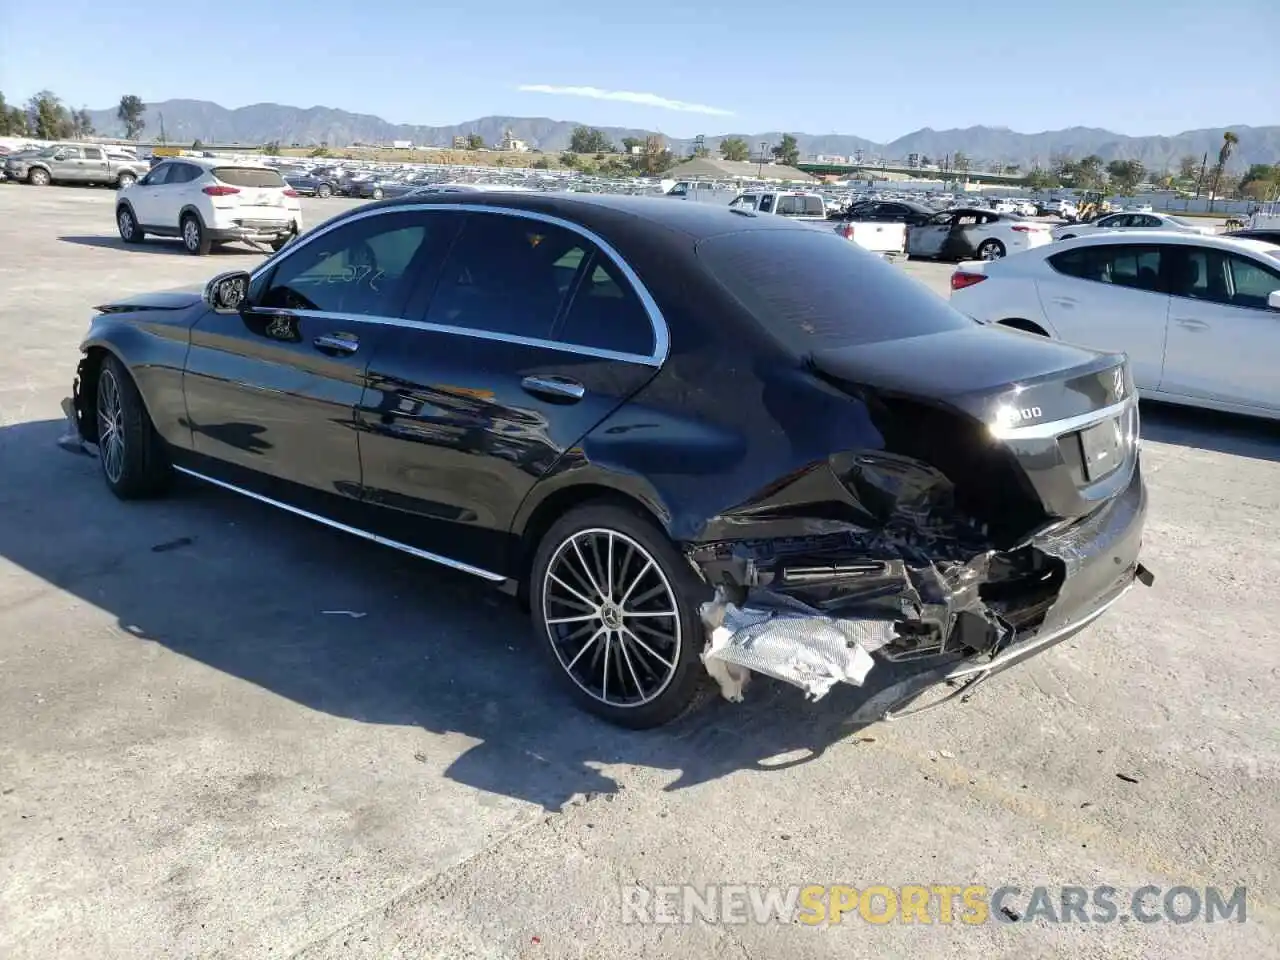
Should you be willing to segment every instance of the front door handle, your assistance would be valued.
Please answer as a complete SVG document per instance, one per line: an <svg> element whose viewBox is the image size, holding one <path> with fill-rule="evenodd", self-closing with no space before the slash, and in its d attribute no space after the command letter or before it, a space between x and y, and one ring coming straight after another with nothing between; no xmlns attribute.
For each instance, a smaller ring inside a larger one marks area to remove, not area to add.
<svg viewBox="0 0 1280 960"><path fill-rule="evenodd" d="M1203 321L1192 318L1184 318L1176 318L1175 322L1181 326L1189 330L1203 330L1208 329L1208 323Z"/></svg>
<svg viewBox="0 0 1280 960"><path fill-rule="evenodd" d="M1056 305L1069 308L1074 306L1078 303L1075 299L1067 297L1055 297L1050 300Z"/></svg>
<svg viewBox="0 0 1280 960"><path fill-rule="evenodd" d="M347 355L355 353L358 349L360 339L350 334L326 334L318 336L313 339L313 345L323 352Z"/></svg>
<svg viewBox="0 0 1280 960"><path fill-rule="evenodd" d="M531 394L557 402L577 402L585 396L585 388L581 383L567 378L552 376L527 376L521 382L522 388Z"/></svg>

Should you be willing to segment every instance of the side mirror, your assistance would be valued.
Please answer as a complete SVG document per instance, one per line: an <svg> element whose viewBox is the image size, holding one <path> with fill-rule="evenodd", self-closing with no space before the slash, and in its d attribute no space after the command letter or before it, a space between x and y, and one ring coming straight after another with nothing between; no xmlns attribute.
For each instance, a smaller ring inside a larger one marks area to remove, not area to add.
<svg viewBox="0 0 1280 960"><path fill-rule="evenodd" d="M1280 290L1274 290L1268 296L1268 306L1270 309L1280 311Z"/></svg>
<svg viewBox="0 0 1280 960"><path fill-rule="evenodd" d="M204 301L216 314L238 314L247 306L248 292L251 279L249 273L242 271L234 271L217 275L209 281L204 290L203 297Z"/></svg>

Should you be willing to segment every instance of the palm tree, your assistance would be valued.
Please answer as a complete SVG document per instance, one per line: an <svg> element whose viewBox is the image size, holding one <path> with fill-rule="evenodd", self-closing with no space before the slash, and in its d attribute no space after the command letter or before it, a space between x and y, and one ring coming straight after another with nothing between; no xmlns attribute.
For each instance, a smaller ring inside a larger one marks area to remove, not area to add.
<svg viewBox="0 0 1280 960"><path fill-rule="evenodd" d="M1212 183L1211 194L1216 197L1220 179L1227 163L1235 147L1240 142L1238 137L1233 131L1226 131L1223 135L1223 143L1220 149Z"/></svg>

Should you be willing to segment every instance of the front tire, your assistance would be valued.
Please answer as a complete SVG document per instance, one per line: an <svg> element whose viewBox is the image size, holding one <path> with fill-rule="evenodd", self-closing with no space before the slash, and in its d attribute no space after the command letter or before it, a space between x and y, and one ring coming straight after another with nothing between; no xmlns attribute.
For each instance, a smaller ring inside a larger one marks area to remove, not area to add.
<svg viewBox="0 0 1280 960"><path fill-rule="evenodd" d="M330 185L326 183L321 183L316 189L315 193L318 198L326 199L332 196L332 189Z"/></svg>
<svg viewBox="0 0 1280 960"><path fill-rule="evenodd" d="M208 255L212 248L212 240L209 236L198 216L192 213L185 214L180 223L180 229L184 247L190 254L200 256Z"/></svg>
<svg viewBox="0 0 1280 960"><path fill-rule="evenodd" d="M710 682L699 657L706 639L698 608L712 593L660 529L639 511L608 503L598 503L576 508L556 522L541 541L533 562L530 593L533 623L555 670L583 708L618 726L645 730L670 722L699 704Z"/></svg>
<svg viewBox="0 0 1280 960"><path fill-rule="evenodd" d="M172 482L173 472L164 443L156 431L134 382L122 363L112 355L103 360L98 373L96 395L96 418L99 461L107 485L119 499L128 500L150 498L164 493Z"/></svg>
<svg viewBox="0 0 1280 960"><path fill-rule="evenodd" d="M121 239L128 244L135 244L140 242L144 239L145 235L137 223L131 208L127 206L121 206L117 213L117 225Z"/></svg>
<svg viewBox="0 0 1280 960"><path fill-rule="evenodd" d="M376 201L384 199L384 191L380 188L376 188L372 191L371 198Z"/></svg>
<svg viewBox="0 0 1280 960"><path fill-rule="evenodd" d="M36 168L29 171L28 178L28 183L33 186L38 186L42 187L47 186L51 183L51 176L49 172L41 168Z"/></svg>

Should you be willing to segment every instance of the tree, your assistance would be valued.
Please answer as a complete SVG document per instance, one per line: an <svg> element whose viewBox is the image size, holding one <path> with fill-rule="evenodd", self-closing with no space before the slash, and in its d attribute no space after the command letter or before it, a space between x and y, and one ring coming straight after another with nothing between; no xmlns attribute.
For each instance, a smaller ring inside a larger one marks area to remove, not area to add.
<svg viewBox="0 0 1280 960"><path fill-rule="evenodd" d="M672 153L666 146L664 139L657 135L651 135L646 138L642 155L636 158L638 162L637 169L646 175L655 176L667 171L676 164L676 159Z"/></svg>
<svg viewBox="0 0 1280 960"><path fill-rule="evenodd" d="M322 145L317 147L310 152L310 157L317 158L326 156L327 150L325 146Z"/></svg>
<svg viewBox="0 0 1280 960"><path fill-rule="evenodd" d="M549 168L549 164L545 157L539 157L530 164L531 168L544 170Z"/></svg>
<svg viewBox="0 0 1280 960"><path fill-rule="evenodd" d="M736 162L744 162L749 160L750 149L746 141L740 137L728 137L720 142L719 150L723 159Z"/></svg>
<svg viewBox="0 0 1280 960"><path fill-rule="evenodd" d="M1106 169L1117 192L1124 195L1131 195L1136 187L1142 180L1146 173L1144 165L1138 160L1116 160L1109 163Z"/></svg>
<svg viewBox="0 0 1280 960"><path fill-rule="evenodd" d="M1253 164L1242 178L1240 187L1241 191L1252 199L1259 200L1268 200L1280 192L1280 165Z"/></svg>
<svg viewBox="0 0 1280 960"><path fill-rule="evenodd" d="M280 156L280 144L278 140L276 141L271 141L261 147L262 154L269 156Z"/></svg>
<svg viewBox="0 0 1280 960"><path fill-rule="evenodd" d="M583 126L578 126L572 131L569 148L570 152L582 154L613 153L616 149L603 132L595 128Z"/></svg>
<svg viewBox="0 0 1280 960"><path fill-rule="evenodd" d="M1219 193L1220 182L1227 163L1239 141L1238 135L1231 131L1226 131L1223 135L1223 143L1220 149L1214 171L1211 192L1211 196L1215 196Z"/></svg>
<svg viewBox="0 0 1280 960"><path fill-rule="evenodd" d="M192 141L190 149L194 151L201 151L204 149L204 145L202 141L198 138Z"/></svg>
<svg viewBox="0 0 1280 960"><path fill-rule="evenodd" d="M8 105L2 93L0 93L0 135L17 136L27 136L27 120L25 112L19 107Z"/></svg>
<svg viewBox="0 0 1280 960"><path fill-rule="evenodd" d="M27 125L37 138L45 140L69 139L74 133L74 125L70 113L55 94L48 90L42 90L30 98L27 105Z"/></svg>
<svg viewBox="0 0 1280 960"><path fill-rule="evenodd" d="M1089 155L1076 164L1073 171L1073 186L1079 189L1088 190L1101 190L1105 185L1105 176L1102 158L1096 155Z"/></svg>
<svg viewBox="0 0 1280 960"><path fill-rule="evenodd" d="M146 110L146 106L138 95L129 94L121 97L117 111L116 118L125 125L127 139L137 140L145 128L146 124L143 116Z"/></svg>
<svg viewBox="0 0 1280 960"><path fill-rule="evenodd" d="M634 137L624 137L621 142L624 153L631 154L636 147L642 147L644 142L642 139Z"/></svg>
<svg viewBox="0 0 1280 960"><path fill-rule="evenodd" d="M559 161L564 167L574 168L578 163L579 158L576 154L569 151L565 151L560 154Z"/></svg>
<svg viewBox="0 0 1280 960"><path fill-rule="evenodd" d="M971 163L970 159L962 152L958 151L952 156L952 168L963 173L969 170Z"/></svg>
<svg viewBox="0 0 1280 960"><path fill-rule="evenodd" d="M466 136L466 149L473 151L477 151L484 148L484 142L482 137L477 133L471 133Z"/></svg>
<svg viewBox="0 0 1280 960"><path fill-rule="evenodd" d="M796 139L792 134L784 134L780 143L771 150L773 157L782 164L793 167L799 160L799 151Z"/></svg>
<svg viewBox="0 0 1280 960"><path fill-rule="evenodd" d="M703 145L696 145L693 149L690 156L698 159L710 157L710 151Z"/></svg>
<svg viewBox="0 0 1280 960"><path fill-rule="evenodd" d="M95 133L94 125L87 109L83 107L78 110L71 110L68 115L71 127L71 136L78 139L90 136Z"/></svg>
<svg viewBox="0 0 1280 960"><path fill-rule="evenodd" d="M1179 176L1182 180L1193 181L1197 178L1201 162L1200 158L1190 155L1185 155L1179 159Z"/></svg>
<svg viewBox="0 0 1280 960"><path fill-rule="evenodd" d="M1060 178L1051 172L1037 166L1027 173L1026 184L1034 190L1047 190L1060 186Z"/></svg>

